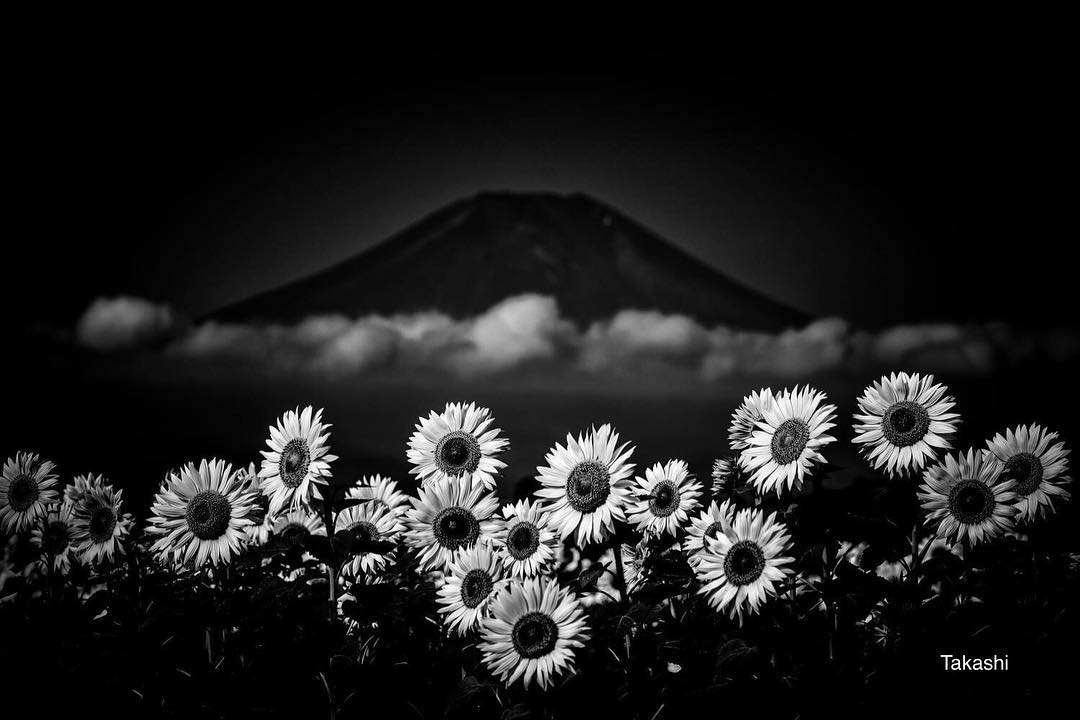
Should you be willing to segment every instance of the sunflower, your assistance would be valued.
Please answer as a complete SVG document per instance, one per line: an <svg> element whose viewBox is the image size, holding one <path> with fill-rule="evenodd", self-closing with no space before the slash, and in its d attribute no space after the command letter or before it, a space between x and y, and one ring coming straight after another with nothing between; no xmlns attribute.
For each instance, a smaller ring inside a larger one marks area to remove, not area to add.
<svg viewBox="0 0 1080 720"><path fill-rule="evenodd" d="M834 442L835 438L825 433L834 426L836 406L822 404L827 395L808 386L803 389L785 390L774 396L772 406L763 409L763 418L748 440L748 447L741 452L740 462L752 475L752 480L759 491L764 493L774 489L779 497L783 490L800 485L810 471L812 463L825 461L819 450L827 444Z"/></svg>
<svg viewBox="0 0 1080 720"><path fill-rule="evenodd" d="M50 505L43 523L35 526L32 532L32 541L36 547L40 549L41 557L40 562L48 571L66 575L71 566L73 545L74 502L62 501Z"/></svg>
<svg viewBox="0 0 1080 720"><path fill-rule="evenodd" d="M409 511L406 542L418 550L421 570L444 570L457 550L471 548L483 536L490 537L495 525L488 520L498 508L498 501L494 493L486 493L484 484L469 477L458 480L446 477L419 489L419 498L410 498L414 508Z"/></svg>
<svg viewBox="0 0 1080 720"><path fill-rule="evenodd" d="M853 442L861 446L860 451L876 470L884 469L890 477L904 476L922 469L929 463L935 462L939 451L951 449L950 439L958 427L959 415L949 411L956 405L953 397L945 395L947 387L941 384L935 384L933 375L908 374L901 372L886 376L865 389L862 397L858 399L859 412L854 415L856 435Z"/></svg>
<svg viewBox="0 0 1080 720"><path fill-rule="evenodd" d="M697 576L701 583L698 592L706 596L710 605L720 612L727 608L729 617L736 618L742 624L744 613L756 614L767 597L776 595L776 585L792 572L787 566L794 558L783 556L790 546L786 526L775 520L775 513L767 516L759 509L745 509L737 512L727 526L722 526L714 538L708 539L706 548L700 552L696 568Z"/></svg>
<svg viewBox="0 0 1080 720"><path fill-rule="evenodd" d="M628 444L618 445L619 436L608 423L575 439L568 433L566 448L558 444L545 456L547 467L538 467L538 480L542 486L535 493L544 503L543 509L550 513L550 521L564 540L576 533L578 545L603 541L614 532L614 520L625 522L624 507L631 497L630 480L634 467L628 460L634 449Z"/></svg>
<svg viewBox="0 0 1080 720"><path fill-rule="evenodd" d="M645 533L660 536L666 533L675 537L685 524L690 514L700 506L701 485L689 475L687 464L681 460L669 460L665 465L658 463L645 471L645 477L636 477L635 499L628 509L628 519L630 523L637 523L636 529Z"/></svg>
<svg viewBox="0 0 1080 720"><path fill-rule="evenodd" d="M498 596L491 605L492 616L484 621L479 649L488 668L509 686L521 678L526 689L534 681L545 690L559 674L573 670L574 648L581 648L590 635L580 603L554 580L532 578L521 583L512 585Z"/></svg>
<svg viewBox="0 0 1080 720"><path fill-rule="evenodd" d="M266 545L269 541L278 518L278 516L269 512L269 499L265 496L260 494L253 497L253 508L251 518L252 524L247 527L245 533L247 543L254 546Z"/></svg>
<svg viewBox="0 0 1080 720"><path fill-rule="evenodd" d="M756 497L756 493L749 474L741 465L737 454L727 454L714 460L711 474L712 482L711 494L714 499L720 502L732 501L744 506L753 505Z"/></svg>
<svg viewBox="0 0 1080 720"><path fill-rule="evenodd" d="M531 504L529 500L524 500L503 506L501 518L497 517L493 520L492 541L507 572L513 577L522 579L540 574L550 567L558 549L558 539L549 524L547 514L538 506Z"/></svg>
<svg viewBox="0 0 1080 720"><path fill-rule="evenodd" d="M335 531L347 530L356 538L366 542L395 542L398 536L406 529L399 516L393 514L382 505L369 502L347 508L338 514L335 524ZM394 556L393 551L383 552L361 549L355 552L344 569L351 577L380 573Z"/></svg>
<svg viewBox="0 0 1080 720"><path fill-rule="evenodd" d="M749 440L757 425L764 417L765 410L772 407L774 400L774 395L770 388L763 388L744 397L742 403L732 414L732 419L729 429L729 445L731 450L741 450L749 447Z"/></svg>
<svg viewBox="0 0 1080 720"><path fill-rule="evenodd" d="M165 491L156 494L147 532L163 536L152 545L151 550L164 556L171 556L176 564L192 564L198 569L207 564L228 564L246 543L247 529L254 523L251 519L255 503L255 494L241 472L234 471L231 465L219 460L203 461L197 467L191 462L167 478Z"/></svg>
<svg viewBox="0 0 1080 720"><path fill-rule="evenodd" d="M281 513L277 516L272 535L284 547L286 554L290 556L289 567L281 572L280 576L287 582L292 582L308 574L315 557L304 548L310 536L326 536L326 528L322 519L317 515L302 508L297 508Z"/></svg>
<svg viewBox="0 0 1080 720"><path fill-rule="evenodd" d="M645 582L645 565L650 554L647 537L634 544L625 543L621 545L622 558L626 588L628 594L636 591Z"/></svg>
<svg viewBox="0 0 1080 720"><path fill-rule="evenodd" d="M297 508L277 516L272 534L287 544L295 547L301 545L310 535L326 536L325 524L320 517L301 508Z"/></svg>
<svg viewBox="0 0 1080 720"><path fill-rule="evenodd" d="M1003 464L1002 477L1017 482L1013 489L1016 495L1017 520L1029 522L1055 512L1051 497L1068 500L1071 494L1064 487L1072 481L1069 475L1069 452L1058 438L1058 434L1047 430L1036 424L1006 430L1004 437L999 433L986 443L989 451Z"/></svg>
<svg viewBox="0 0 1080 720"><path fill-rule="evenodd" d="M495 457L509 446L509 440L499 437L500 429L492 426L494 419L487 408L478 407L474 404L448 403L442 413L430 412L428 418L421 418L408 443L407 459L414 465L409 474L416 475L421 485L444 478L473 478L489 490L496 488L495 474L506 465Z"/></svg>
<svg viewBox="0 0 1080 720"><path fill-rule="evenodd" d="M358 650L360 654L358 660L363 663L365 657L369 657L379 642L378 632L381 615L365 612L360 608L352 609L347 606L351 603L355 604L358 600L357 593L369 589L375 593L380 586L389 591L392 586L387 582L385 577L377 575L365 575L353 576L338 575L337 616L343 623L347 632L354 633L361 631L375 631L375 635L368 637Z"/></svg>
<svg viewBox="0 0 1080 720"><path fill-rule="evenodd" d="M696 517L692 518L683 545L683 550L691 567L696 565L702 553L708 549L708 541L715 538L721 533L725 533L730 529L735 510L731 501L726 501L719 505L714 501Z"/></svg>
<svg viewBox="0 0 1080 720"><path fill-rule="evenodd" d="M47 507L58 499L57 477L53 472L55 465L50 461L42 461L37 453L18 452L14 458L9 458L5 461L0 479L0 528L6 533L21 533L29 529L46 515Z"/></svg>
<svg viewBox="0 0 1080 720"><path fill-rule="evenodd" d="M953 542L966 540L972 545L1001 535L1013 528L1016 510L1015 481L1001 479L1002 464L990 453L969 449L966 454L946 455L943 462L930 467L923 473L924 483L918 496L929 519L938 521L937 536Z"/></svg>
<svg viewBox="0 0 1080 720"><path fill-rule="evenodd" d="M253 495L252 513L250 517L252 524L247 527L245 533L248 544L258 546L267 544L278 518L278 514L270 512L270 498L262 493L262 482L257 473L254 463L250 463L246 470L240 471L240 480Z"/></svg>
<svg viewBox="0 0 1080 720"><path fill-rule="evenodd" d="M122 537L126 536L131 525L130 515L122 514L123 499L121 490L116 490L110 485L104 482L100 485L89 489L84 496L74 507L73 514L72 537L73 549L83 563L92 564L101 561L111 562L122 549L119 542Z"/></svg>
<svg viewBox="0 0 1080 720"><path fill-rule="evenodd" d="M438 612L445 615L444 621L450 630L461 636L478 627L486 615L491 602L509 581L503 577L503 570L498 558L489 547L479 544L471 548L460 551L449 564L446 581L437 592Z"/></svg>
<svg viewBox="0 0 1080 720"><path fill-rule="evenodd" d="M393 515L402 516L406 513L410 505L408 495L398 489L398 485L396 481L378 475L362 477L358 484L347 491L347 499L358 499L366 501L371 501L384 507Z"/></svg>
<svg viewBox="0 0 1080 720"><path fill-rule="evenodd" d="M64 489L64 501L69 502L74 505L81 501L92 488L99 487L106 484L106 478L102 475L97 475L93 473L85 475L79 475L74 477L72 483L67 485Z"/></svg>
<svg viewBox="0 0 1080 720"><path fill-rule="evenodd" d="M271 497L270 511L275 514L288 505L295 507L302 503L307 504L314 498L316 486L326 486L331 475L329 464L338 458L328 452L327 442L331 425L321 422L322 409L313 413L313 407L309 406L302 410L287 411L277 422L277 427L269 426L269 437L266 441L270 451L260 451L264 459L259 473L263 493Z"/></svg>

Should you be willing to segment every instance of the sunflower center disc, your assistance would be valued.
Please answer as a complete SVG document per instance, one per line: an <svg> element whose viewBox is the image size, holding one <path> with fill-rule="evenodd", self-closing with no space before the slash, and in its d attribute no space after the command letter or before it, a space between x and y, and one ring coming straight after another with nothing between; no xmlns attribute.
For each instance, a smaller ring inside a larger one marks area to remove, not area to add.
<svg viewBox="0 0 1080 720"><path fill-rule="evenodd" d="M293 522L287 525L280 533L282 540L286 543L294 547L300 546L309 533L308 529L302 524Z"/></svg>
<svg viewBox="0 0 1080 720"><path fill-rule="evenodd" d="M288 442L282 450L279 465L279 474L286 487L293 488L300 486L307 474L311 460L310 451L306 443L297 437Z"/></svg>
<svg viewBox="0 0 1080 720"><path fill-rule="evenodd" d="M26 474L19 474L11 482L8 489L8 504L17 512L23 512L33 505L38 499L40 495L39 485L36 479Z"/></svg>
<svg viewBox="0 0 1080 720"><path fill-rule="evenodd" d="M950 511L957 521L964 524L978 524L990 517L994 506L993 493L987 485L975 479L964 479L957 483L950 492L948 502Z"/></svg>
<svg viewBox="0 0 1080 720"><path fill-rule="evenodd" d="M734 544L727 552L724 562L724 572L729 582L735 585L748 585L759 578L765 567L765 558L763 552L757 544L749 540L743 540Z"/></svg>
<svg viewBox="0 0 1080 720"><path fill-rule="evenodd" d="M67 523L57 520L49 523L46 528L42 540L43 550L50 555L59 555L67 549L70 540L69 535L69 529Z"/></svg>
<svg viewBox="0 0 1080 720"><path fill-rule="evenodd" d="M379 540L380 534L374 524L367 521L359 521L351 526L349 529L355 540L366 543L370 543Z"/></svg>
<svg viewBox="0 0 1080 720"><path fill-rule="evenodd" d="M678 489L672 481L668 480L663 480L654 487L653 497L650 501L650 508L653 514L660 517L665 517L670 515L678 508L680 496Z"/></svg>
<svg viewBox="0 0 1080 720"><path fill-rule="evenodd" d="M520 656L527 659L535 659L545 656L555 649L558 638L558 627L551 617L542 612L534 611L525 614L516 621L511 634L514 647Z"/></svg>
<svg viewBox="0 0 1080 720"><path fill-rule="evenodd" d="M910 401L900 401L889 407L884 414L881 425L883 435L893 445L899 447L906 447L917 443L925 436L929 429L930 423L929 415L926 409L917 403Z"/></svg>
<svg viewBox="0 0 1080 720"><path fill-rule="evenodd" d="M1027 496L1034 492L1042 481L1044 470L1040 459L1031 453L1024 452L1011 456L1005 464L1003 473L1007 478L1015 480L1016 484L1014 490L1018 495Z"/></svg>
<svg viewBox="0 0 1080 720"><path fill-rule="evenodd" d="M583 513L591 513L603 505L606 501L610 493L610 476L606 466L594 460L589 460L580 463L573 468L568 477L566 486L568 503L576 510Z"/></svg>
<svg viewBox="0 0 1080 720"><path fill-rule="evenodd" d="M468 572L462 580L460 595L465 606L471 608L477 607L492 592L493 584L491 577L485 570L475 569Z"/></svg>
<svg viewBox="0 0 1080 720"><path fill-rule="evenodd" d="M479 536L479 523L469 511L459 507L449 507L439 511L432 523L433 533L440 544L446 548L455 549L473 545Z"/></svg>
<svg viewBox="0 0 1080 720"><path fill-rule="evenodd" d="M539 547L539 532L535 525L527 522L520 522L512 528L508 534L506 545L508 553L516 560L523 560L532 556Z"/></svg>
<svg viewBox="0 0 1080 720"><path fill-rule="evenodd" d="M779 465L785 465L795 461L799 458L809 439L809 429L805 421L794 417L783 422L774 433L771 443L771 450L774 461Z"/></svg>
<svg viewBox="0 0 1080 720"><path fill-rule="evenodd" d="M477 469L481 456L480 446L476 439L469 433L462 431L452 431L441 438L436 446L435 453L435 463L440 470L448 475L470 474Z"/></svg>
<svg viewBox="0 0 1080 720"><path fill-rule="evenodd" d="M718 537L721 527L721 522L717 521L710 524L706 529L702 537L702 549L708 549L708 539Z"/></svg>
<svg viewBox="0 0 1080 720"><path fill-rule="evenodd" d="M95 504L92 508L88 525L89 533L92 539L96 543L102 543L108 541L113 535L115 527L117 523L117 517L114 508L110 505Z"/></svg>
<svg viewBox="0 0 1080 720"><path fill-rule="evenodd" d="M197 538L205 540L218 538L224 534L228 527L231 516L231 506L227 499L218 491L206 490L195 495L189 503L185 514L185 518L191 531Z"/></svg>

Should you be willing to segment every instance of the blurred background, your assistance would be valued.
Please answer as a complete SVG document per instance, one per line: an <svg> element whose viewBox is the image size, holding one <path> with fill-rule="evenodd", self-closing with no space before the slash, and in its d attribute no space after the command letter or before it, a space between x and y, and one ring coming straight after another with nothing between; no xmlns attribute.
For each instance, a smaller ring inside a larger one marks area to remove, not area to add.
<svg viewBox="0 0 1080 720"><path fill-rule="evenodd" d="M284 410L308 404L325 407L340 478L379 472L405 477L405 444L418 416L456 400L489 405L511 442L502 493L536 469L550 445L595 423L613 422L644 464L682 456L700 476L726 447L728 416L749 389L810 383L826 391L842 417L832 462L855 465L848 422L861 388L888 370L934 372L958 397L966 446L1021 422L1039 421L1076 438L1074 367L1079 350L1071 266L1063 249L1071 223L1061 171L1073 155L1063 46L1049 39L1008 47L970 25L919 38L868 36L842 45L807 37L744 49L729 42L738 26L696 34L655 25L630 31L582 17L570 29L536 26L504 33L420 33L403 23L374 21L345 38L232 31L125 36L52 28L9 46L11 207L0 307L7 332L2 454L29 447L57 460L63 473L104 472L144 503L169 467L210 455L244 464L257 459L269 424Z"/></svg>

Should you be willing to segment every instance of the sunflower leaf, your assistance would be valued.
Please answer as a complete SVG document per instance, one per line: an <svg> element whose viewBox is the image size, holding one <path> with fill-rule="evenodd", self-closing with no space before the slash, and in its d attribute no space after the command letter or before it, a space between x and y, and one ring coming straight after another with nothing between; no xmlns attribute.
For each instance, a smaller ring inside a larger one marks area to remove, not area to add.
<svg viewBox="0 0 1080 720"><path fill-rule="evenodd" d="M572 588L579 592L596 589L597 582L608 568L608 564L598 562L578 574L578 575L570 584Z"/></svg>

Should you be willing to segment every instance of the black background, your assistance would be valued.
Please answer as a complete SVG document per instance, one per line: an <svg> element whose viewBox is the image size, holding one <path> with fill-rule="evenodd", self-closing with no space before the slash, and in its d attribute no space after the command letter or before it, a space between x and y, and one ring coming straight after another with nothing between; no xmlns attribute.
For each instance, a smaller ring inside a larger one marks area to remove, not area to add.
<svg viewBox="0 0 1080 720"><path fill-rule="evenodd" d="M1032 28L1012 18L866 22L857 34L836 24L829 33L795 23L785 31L753 22L643 22L628 28L610 18L553 16L448 22L421 29L413 18L381 18L270 30L253 23L155 21L135 32L121 19L14 25L16 38L7 50L11 203L2 306L13 322L45 319L65 325L97 295L129 292L199 314L348 257L454 199L484 189L585 190L614 205L741 281L813 315L843 315L866 327L908 320L1013 320L1025 325L1071 323L1071 266L1060 254L1071 224L1066 203L1072 152L1066 50L1049 24Z"/></svg>

